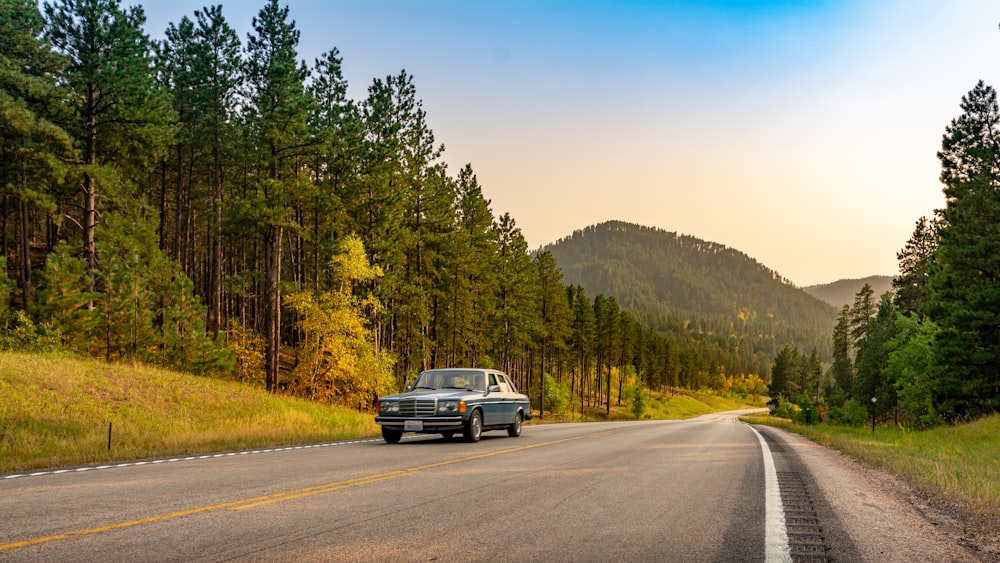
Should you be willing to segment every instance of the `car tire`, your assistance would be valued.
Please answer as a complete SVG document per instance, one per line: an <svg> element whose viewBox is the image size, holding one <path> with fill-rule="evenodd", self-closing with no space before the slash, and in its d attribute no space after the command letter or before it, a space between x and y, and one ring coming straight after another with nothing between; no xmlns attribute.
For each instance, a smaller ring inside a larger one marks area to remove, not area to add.
<svg viewBox="0 0 1000 563"><path fill-rule="evenodd" d="M383 426L381 430L382 436L386 443L391 444L395 444L399 443L402 437L404 431L390 428Z"/></svg>
<svg viewBox="0 0 1000 563"><path fill-rule="evenodd" d="M482 433L482 413L478 410L474 410L470 416L469 420L463 431L463 436L467 442L477 442L480 440Z"/></svg>
<svg viewBox="0 0 1000 563"><path fill-rule="evenodd" d="M523 419L523 415L520 411L516 415L514 423L508 427L507 431L509 437L516 437L520 436L522 429Z"/></svg>

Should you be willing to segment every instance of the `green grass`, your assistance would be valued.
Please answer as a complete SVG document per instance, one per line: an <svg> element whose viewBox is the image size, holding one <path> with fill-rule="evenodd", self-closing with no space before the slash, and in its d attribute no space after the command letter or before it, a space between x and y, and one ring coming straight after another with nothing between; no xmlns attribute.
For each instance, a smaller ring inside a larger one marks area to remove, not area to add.
<svg viewBox="0 0 1000 563"><path fill-rule="evenodd" d="M303 400L277 396L243 385L148 367L112 364L54 356L0 352L0 473L33 469L134 459L348 439L378 434L371 414L324 406ZM108 446L109 423L111 427L111 450Z"/></svg>
<svg viewBox="0 0 1000 563"><path fill-rule="evenodd" d="M742 409L747 408L747 404L738 402L725 397L696 391L679 390L675 393L653 394L647 405L647 417L653 419L678 419L689 418L713 412Z"/></svg>
<svg viewBox="0 0 1000 563"><path fill-rule="evenodd" d="M893 426L877 426L873 437L871 427L851 427L827 425L807 426L764 415L743 418L749 423L780 426L817 442L837 449L872 466L886 470L902 478L923 492L959 508L966 522L973 526L992 531L1000 529L1000 414L965 424L915 431Z"/></svg>
<svg viewBox="0 0 1000 563"><path fill-rule="evenodd" d="M714 412L744 409L748 407L748 403L736 401L716 394L680 389L674 389L666 393L650 392L647 397L643 419L681 419L690 418ZM570 422L620 420L635 420L630 405L624 403L620 406L612 405L609 413L604 405L587 408L584 416L580 417L579 404L575 403L572 412L560 413L545 412L543 422ZM766 406L761 399L749 405L761 407ZM537 418L532 422L539 422Z"/></svg>

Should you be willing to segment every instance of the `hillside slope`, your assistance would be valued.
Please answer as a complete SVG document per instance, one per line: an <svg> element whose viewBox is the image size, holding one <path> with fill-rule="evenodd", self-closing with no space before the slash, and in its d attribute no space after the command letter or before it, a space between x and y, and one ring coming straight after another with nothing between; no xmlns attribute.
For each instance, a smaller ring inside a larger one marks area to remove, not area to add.
<svg viewBox="0 0 1000 563"><path fill-rule="evenodd" d="M806 292L822 300L839 309L846 305L852 305L856 295L862 288L866 284L870 285L874 291L876 299L891 289L893 277L877 275L859 279L846 279L826 284L813 285L802 288Z"/></svg>
<svg viewBox="0 0 1000 563"><path fill-rule="evenodd" d="M599 294L613 297L624 308L634 313L649 326L665 332L677 334L679 325L691 329L702 338L709 333L715 340L724 339L730 348L749 345L757 357L770 361L784 345L796 346L807 353L815 347L825 358L829 349L829 339L836 313L832 306L803 291L740 251L693 237L623 222L611 221L583 229L542 249L551 253L563 274L565 283L582 286L590 297Z"/></svg>

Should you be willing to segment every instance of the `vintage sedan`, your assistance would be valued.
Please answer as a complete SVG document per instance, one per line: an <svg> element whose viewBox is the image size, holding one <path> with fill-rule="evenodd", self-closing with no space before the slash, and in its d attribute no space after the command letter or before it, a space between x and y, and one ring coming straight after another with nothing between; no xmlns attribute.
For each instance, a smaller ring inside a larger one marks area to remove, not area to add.
<svg viewBox="0 0 1000 563"><path fill-rule="evenodd" d="M390 444L398 443L405 432L440 434L448 439L460 431L467 442L477 442L484 431L506 430L510 437L520 436L523 422L531 418L530 398L518 392L507 375L497 370L469 368L449 368L424 371L404 393L379 398L375 422L381 425L382 437Z"/></svg>

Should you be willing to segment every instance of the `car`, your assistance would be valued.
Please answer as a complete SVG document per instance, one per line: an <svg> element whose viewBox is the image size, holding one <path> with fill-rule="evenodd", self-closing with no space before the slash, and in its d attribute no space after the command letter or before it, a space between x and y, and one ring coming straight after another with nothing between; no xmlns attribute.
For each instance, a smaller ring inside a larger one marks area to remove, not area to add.
<svg viewBox="0 0 1000 563"><path fill-rule="evenodd" d="M406 431L424 434L440 434L448 440L460 431L467 442L478 442L485 431L506 430L509 437L517 437L521 434L523 422L531 418L530 400L526 395L519 393L507 375L497 370L474 368L447 368L422 371L414 383L403 393L382 397L378 401L376 423L380 424L383 438L389 445L398 443Z"/></svg>

